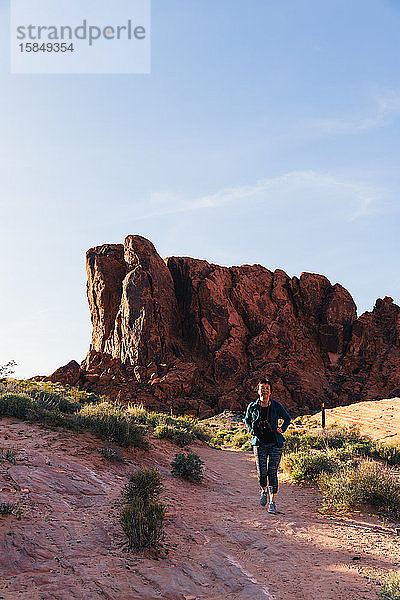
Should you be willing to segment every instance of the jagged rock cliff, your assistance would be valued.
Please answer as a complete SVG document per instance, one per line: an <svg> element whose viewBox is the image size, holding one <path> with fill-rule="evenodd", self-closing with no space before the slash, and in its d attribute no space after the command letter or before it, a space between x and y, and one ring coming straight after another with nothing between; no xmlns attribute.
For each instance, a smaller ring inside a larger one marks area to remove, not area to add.
<svg viewBox="0 0 400 600"><path fill-rule="evenodd" d="M357 318L355 303L348 291L338 284L333 285L322 275L307 273L291 278L282 270L271 271L259 264L225 267L186 257L173 257L162 260L151 242L139 236L128 236L123 244L112 244L90 249L87 253L88 297L93 327L92 341L88 355L80 368L73 362L57 371L50 379L71 383L127 401L142 401L148 406L189 410L205 415L225 409L242 410L255 395L255 386L259 376L269 376L274 383L274 396L295 414L320 408L322 399L330 405L346 404L364 399L376 399L400 395L400 309L390 298L378 299L372 312L367 312Z"/></svg>

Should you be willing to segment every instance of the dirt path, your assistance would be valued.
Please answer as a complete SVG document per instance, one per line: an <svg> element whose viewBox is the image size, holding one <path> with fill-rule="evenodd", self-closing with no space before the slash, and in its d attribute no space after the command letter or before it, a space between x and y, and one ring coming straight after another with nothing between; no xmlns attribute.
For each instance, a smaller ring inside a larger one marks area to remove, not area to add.
<svg viewBox="0 0 400 600"><path fill-rule="evenodd" d="M0 599L47 600L93 600L99 598L125 600L147 599L178 600L376 600L377 577L392 568L400 568L400 537L372 516L357 514L345 519L330 519L318 513L318 494L311 488L293 486L281 478L279 504L282 514L270 515L258 505L258 488L252 454L215 450L199 442L191 446L205 462L204 484L195 485L180 481L170 476L169 465L178 449L170 443L153 440L150 453L136 450L125 452L126 464L111 464L100 456L101 441L89 434L75 435L68 432L47 430L12 419L3 419L0 423L1 446L19 449L17 465L0 461L0 500L20 500L24 510L21 521L12 516L0 517ZM124 538L118 522L116 502L129 472L139 466L157 466L164 477L163 501L168 505L165 544L168 554L158 560L129 555L119 546Z"/></svg>

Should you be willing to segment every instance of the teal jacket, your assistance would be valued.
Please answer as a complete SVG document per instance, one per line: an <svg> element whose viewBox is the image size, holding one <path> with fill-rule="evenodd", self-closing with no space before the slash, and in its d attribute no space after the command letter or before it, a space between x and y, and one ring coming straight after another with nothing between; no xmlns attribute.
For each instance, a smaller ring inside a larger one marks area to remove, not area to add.
<svg viewBox="0 0 400 600"><path fill-rule="evenodd" d="M271 398L271 425L276 437L278 447L283 447L284 441L284 436L276 431L278 424L278 418L283 418L284 422L281 428L284 433L291 421L291 418L287 412L281 404ZM258 399L257 401L252 402L248 405L244 421L249 433L254 434L254 426L260 415ZM256 446L260 445L260 440L254 435L250 442L251 446Z"/></svg>

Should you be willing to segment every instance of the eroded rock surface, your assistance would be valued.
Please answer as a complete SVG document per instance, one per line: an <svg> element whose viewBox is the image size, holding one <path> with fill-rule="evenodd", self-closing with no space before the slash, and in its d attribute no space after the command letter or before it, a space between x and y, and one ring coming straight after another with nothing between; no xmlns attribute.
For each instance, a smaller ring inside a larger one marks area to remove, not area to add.
<svg viewBox="0 0 400 600"><path fill-rule="evenodd" d="M151 242L139 236L127 236L124 245L112 244L90 249L87 253L88 297L93 327L92 344L76 380L89 390L123 400L142 401L149 406L191 411L204 416L226 409L241 411L254 396L258 377L269 376L274 383L274 396L295 414L319 408L323 400L334 405L400 395L400 346L399 335L400 309L390 298L378 299L373 310L357 317L355 304L349 292L339 284L332 285L325 276L309 273L291 278L282 270L271 271L260 264L226 267L187 257L171 257L163 261ZM58 370L50 379L66 382L62 372Z"/></svg>
<svg viewBox="0 0 400 600"><path fill-rule="evenodd" d="M9 600L161 600L361 600L376 600L379 580L399 563L399 537L374 517L364 513L342 518L321 515L319 494L312 488L292 485L280 473L279 514L271 515L258 504L259 488L252 454L213 449L198 441L191 447L204 461L204 481L200 484L194 484L172 477L170 464L179 448L167 441L150 438L151 450L123 449L124 463L111 463L99 454L104 442L89 433L72 434L70 430L50 429L6 417L0 423L0 435L6 448L16 451L16 463L0 462L0 501L16 503L22 510L20 521L13 515L0 517L0 597ZM127 553L124 547L125 538L119 522L119 503L130 472L142 467L158 468L163 478L162 502L166 505L165 537L161 557Z"/></svg>

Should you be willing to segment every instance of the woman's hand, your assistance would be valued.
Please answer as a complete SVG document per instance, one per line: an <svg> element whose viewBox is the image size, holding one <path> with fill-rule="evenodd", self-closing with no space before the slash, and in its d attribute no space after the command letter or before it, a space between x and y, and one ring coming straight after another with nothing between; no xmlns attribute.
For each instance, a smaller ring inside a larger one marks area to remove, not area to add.
<svg viewBox="0 0 400 600"><path fill-rule="evenodd" d="M280 428L279 426L276 431L281 434L283 433L282 430L281 426Z"/></svg>

